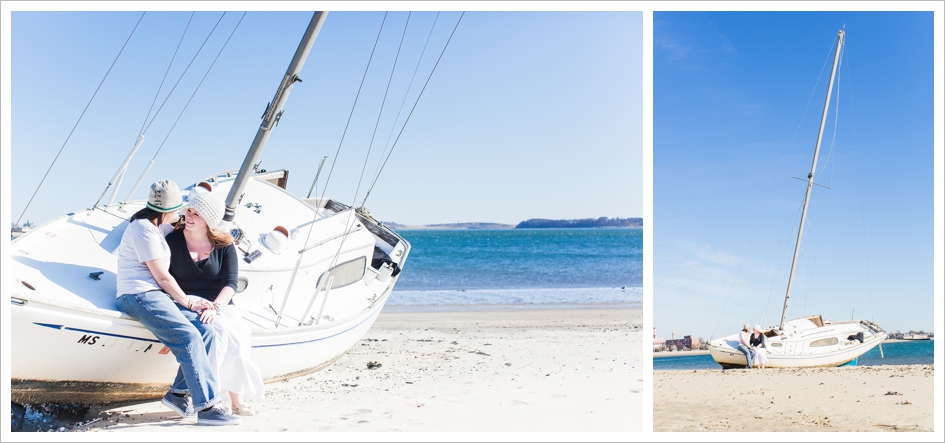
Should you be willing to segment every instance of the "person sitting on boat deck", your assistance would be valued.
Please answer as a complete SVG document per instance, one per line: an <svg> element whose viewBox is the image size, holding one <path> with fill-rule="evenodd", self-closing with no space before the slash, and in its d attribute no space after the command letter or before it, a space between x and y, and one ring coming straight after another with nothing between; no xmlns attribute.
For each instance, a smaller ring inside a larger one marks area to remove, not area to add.
<svg viewBox="0 0 945 443"><path fill-rule="evenodd" d="M751 336L749 342L754 353L754 365L764 370L768 362L766 355L766 345L764 332L760 325L755 325Z"/></svg>
<svg viewBox="0 0 945 443"><path fill-rule="evenodd" d="M217 335L208 350L211 365L218 381L220 390L229 392L233 414L249 416L256 415L256 411L243 401L262 397L264 393L263 379L258 368L251 360L251 331L244 324L240 310L233 303L233 298L236 293L238 274L238 260L234 240L230 234L217 228L223 217L225 206L215 195L196 185L184 213L185 222L177 225L175 230L165 237L171 251L170 272L185 293L196 302L211 301L216 311L214 323Z"/></svg>
<svg viewBox="0 0 945 443"><path fill-rule="evenodd" d="M752 368L752 361L754 357L754 352L749 341L751 333L750 334L751 327L747 322L743 326L743 330L739 333L739 337L738 350L745 354L747 362L747 368L750 369Z"/></svg>
<svg viewBox="0 0 945 443"><path fill-rule="evenodd" d="M232 425L241 423L241 418L231 414L219 404L217 381L211 367L207 351L215 334L213 330L213 304L208 301L193 302L188 298L168 271L171 253L163 235L173 230L169 223L179 219L179 210L183 203L179 188L174 181L160 181L152 184L146 207L132 215L120 242L117 271L117 305L120 311L137 320L171 351L180 364L175 380L161 402L185 418L196 415L198 425Z"/></svg>

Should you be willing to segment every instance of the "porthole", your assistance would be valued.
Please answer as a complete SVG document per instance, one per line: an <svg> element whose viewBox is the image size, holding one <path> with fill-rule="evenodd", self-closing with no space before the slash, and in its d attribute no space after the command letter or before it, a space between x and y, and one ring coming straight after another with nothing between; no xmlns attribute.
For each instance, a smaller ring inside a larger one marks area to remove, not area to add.
<svg viewBox="0 0 945 443"><path fill-rule="evenodd" d="M814 347L821 347L835 345L839 343L838 338L834 337L829 338L821 339L811 342L809 346Z"/></svg>
<svg viewBox="0 0 945 443"><path fill-rule="evenodd" d="M37 289L27 282L22 280L19 280L20 283L27 288L33 291L37 291L35 290Z"/></svg>
<svg viewBox="0 0 945 443"><path fill-rule="evenodd" d="M245 277L238 277L236 292L239 293L243 292L248 286L248 279Z"/></svg>
<svg viewBox="0 0 945 443"><path fill-rule="evenodd" d="M329 275L334 276L332 284L332 289L343 287L361 280L365 274L366 258L362 256L358 258L338 265L330 270ZM317 287L321 287L323 276L318 279Z"/></svg>

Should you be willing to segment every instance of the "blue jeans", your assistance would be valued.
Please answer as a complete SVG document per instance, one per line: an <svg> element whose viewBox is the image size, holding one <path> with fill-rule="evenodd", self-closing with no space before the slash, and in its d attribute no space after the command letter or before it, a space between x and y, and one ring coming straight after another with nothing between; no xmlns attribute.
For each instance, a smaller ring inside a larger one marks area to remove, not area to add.
<svg viewBox="0 0 945 443"><path fill-rule="evenodd" d="M754 350L749 347L743 344L739 344L738 350L745 354L747 361L747 368L752 368L752 362L754 358Z"/></svg>
<svg viewBox="0 0 945 443"><path fill-rule="evenodd" d="M171 393L190 393L195 412L216 404L219 400L217 394L218 384L209 361L208 352L214 334L213 325L201 323L197 314L176 303L163 291L150 291L142 293L121 295L117 300L119 310L137 320L151 332L163 344L168 347L180 364L176 377L170 389Z"/></svg>

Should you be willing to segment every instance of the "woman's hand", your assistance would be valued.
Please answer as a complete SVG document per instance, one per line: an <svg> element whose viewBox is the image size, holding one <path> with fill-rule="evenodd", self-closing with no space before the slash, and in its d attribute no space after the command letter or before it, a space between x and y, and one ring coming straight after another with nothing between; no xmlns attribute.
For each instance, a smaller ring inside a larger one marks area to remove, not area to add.
<svg viewBox="0 0 945 443"><path fill-rule="evenodd" d="M216 310L212 308L206 309L198 312L199 314L200 321L205 324L212 324L215 318Z"/></svg>
<svg viewBox="0 0 945 443"><path fill-rule="evenodd" d="M195 300L190 303L189 309L199 314L199 318L202 323L209 324L213 323L213 319L215 318L216 310L212 302L202 298L199 300Z"/></svg>

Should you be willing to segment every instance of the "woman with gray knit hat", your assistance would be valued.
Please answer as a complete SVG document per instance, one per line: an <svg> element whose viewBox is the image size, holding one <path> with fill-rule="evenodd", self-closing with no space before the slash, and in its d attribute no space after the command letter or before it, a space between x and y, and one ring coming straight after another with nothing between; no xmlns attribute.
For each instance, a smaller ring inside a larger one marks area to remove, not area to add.
<svg viewBox="0 0 945 443"><path fill-rule="evenodd" d="M173 353L180 365L176 378L162 400L164 404L185 418L196 415L198 425L223 425L240 424L241 418L231 414L219 404L217 383L207 353L215 334L213 324L213 304L208 301L191 301L168 270L172 255L164 236L173 229L170 223L179 219L179 210L183 204L180 188L172 181L160 181L152 184L146 207L132 215L120 242L117 275L117 303L119 310L137 320Z"/></svg>
<svg viewBox="0 0 945 443"><path fill-rule="evenodd" d="M170 271L184 292L195 302L211 301L215 309L216 337L208 349L211 365L216 375L220 390L229 392L233 413L239 415L255 415L256 411L243 400L263 397L264 388L261 373L251 359L251 331L244 324L241 313L232 301L237 289L238 269L238 260L233 238L226 232L217 228L223 218L225 206L212 192L195 185L185 210L185 222L177 225L177 229L166 236L171 252Z"/></svg>

